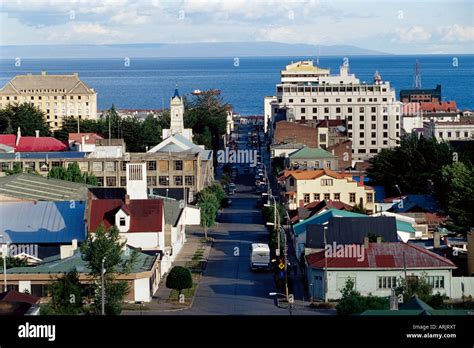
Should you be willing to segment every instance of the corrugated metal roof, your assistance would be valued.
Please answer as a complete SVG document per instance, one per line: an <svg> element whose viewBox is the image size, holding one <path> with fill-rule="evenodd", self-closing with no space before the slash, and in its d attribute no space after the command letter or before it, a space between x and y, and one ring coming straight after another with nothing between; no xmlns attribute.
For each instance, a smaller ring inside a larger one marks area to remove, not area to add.
<svg viewBox="0 0 474 348"><path fill-rule="evenodd" d="M0 194L25 200L52 201L65 201L75 200L80 201L87 200L88 188L92 186L56 179L52 179L38 175L28 174L17 174L0 178Z"/></svg>
<svg viewBox="0 0 474 348"><path fill-rule="evenodd" d="M296 235L298 235L306 231L306 226L314 224L323 224L327 222L331 217L356 217L365 218L370 217L367 215L356 213L335 209L328 209L328 210L318 215L314 215L308 219L294 225L293 229Z"/></svg>
<svg viewBox="0 0 474 348"><path fill-rule="evenodd" d="M86 203L82 201L62 201L50 202L40 201L38 202L0 202L0 235L4 236L4 240L11 243L32 244L58 243L62 244L69 243L75 238L80 242L84 240L86 236L84 220L84 212Z"/></svg>
<svg viewBox="0 0 474 348"><path fill-rule="evenodd" d="M87 262L83 260L80 250L76 250L73 256L61 260L59 255L43 259L42 263L32 266L18 267L7 269L7 274L49 274L66 273L70 271L74 268L80 273L90 273L90 270L87 265ZM138 252L137 260L130 273L137 273L151 270L158 255L149 255L144 253ZM126 260L130 258L131 252L127 256L125 252L122 257L122 260ZM118 269L118 271L123 271L122 269Z"/></svg>
<svg viewBox="0 0 474 348"><path fill-rule="evenodd" d="M297 150L293 152L288 155L290 159L317 159L322 158L333 159L336 157L327 151L321 148L312 148L304 147L304 148Z"/></svg>
<svg viewBox="0 0 474 348"><path fill-rule="evenodd" d="M370 243L368 249L364 248L364 258L362 262L355 257L350 258L334 257L328 257L327 262L329 268L365 269L366 268L375 269L379 268L404 269L404 268L411 269L455 269L456 267L451 261L437 254L416 246L399 242L385 242L381 243ZM317 268L321 268L325 267L325 250L305 256L308 263L312 267Z"/></svg>

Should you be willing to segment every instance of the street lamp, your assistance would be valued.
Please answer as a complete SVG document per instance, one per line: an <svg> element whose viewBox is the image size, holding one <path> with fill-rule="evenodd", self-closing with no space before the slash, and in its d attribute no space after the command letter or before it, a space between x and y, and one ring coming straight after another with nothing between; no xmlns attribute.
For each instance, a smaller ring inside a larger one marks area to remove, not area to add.
<svg viewBox="0 0 474 348"><path fill-rule="evenodd" d="M105 288L104 283L105 283L104 279L105 273L104 262L105 264L106 257L104 256L102 260L101 271L101 311L102 315L105 315Z"/></svg>
<svg viewBox="0 0 474 348"><path fill-rule="evenodd" d="M327 286L328 278L327 272L328 264L327 257L328 256L324 255L325 263L325 270L324 274L325 278L324 283L324 302L327 303L328 297L327 299L328 285ZM323 230L324 236L324 249L326 252L327 240L327 236L326 236L328 228L327 226L324 226Z"/></svg>
<svg viewBox="0 0 474 348"><path fill-rule="evenodd" d="M288 296L287 298L286 296L288 304L289 315L292 315L292 302L291 304L289 300L288 301ZM286 295L278 292L271 292L270 291L269 296L276 296L281 295L279 296L284 296ZM276 298L277 304L278 306L278 298Z"/></svg>

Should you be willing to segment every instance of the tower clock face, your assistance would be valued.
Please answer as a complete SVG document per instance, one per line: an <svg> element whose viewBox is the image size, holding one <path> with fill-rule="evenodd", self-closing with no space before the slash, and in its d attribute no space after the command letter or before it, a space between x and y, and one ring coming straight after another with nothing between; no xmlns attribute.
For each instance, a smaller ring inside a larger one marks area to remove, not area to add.
<svg viewBox="0 0 474 348"><path fill-rule="evenodd" d="M179 117L178 113L175 113L175 117Z"/></svg>

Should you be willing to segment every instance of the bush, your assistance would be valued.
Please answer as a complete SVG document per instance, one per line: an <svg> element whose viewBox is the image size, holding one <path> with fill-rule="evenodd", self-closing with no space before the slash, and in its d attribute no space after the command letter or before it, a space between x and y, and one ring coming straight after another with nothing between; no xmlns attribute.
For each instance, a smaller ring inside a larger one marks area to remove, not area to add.
<svg viewBox="0 0 474 348"><path fill-rule="evenodd" d="M186 268L181 266L174 266L171 270L167 277L166 282L166 287L168 288L177 290L181 295L181 291L184 289L192 288L193 284L192 276L190 271Z"/></svg>

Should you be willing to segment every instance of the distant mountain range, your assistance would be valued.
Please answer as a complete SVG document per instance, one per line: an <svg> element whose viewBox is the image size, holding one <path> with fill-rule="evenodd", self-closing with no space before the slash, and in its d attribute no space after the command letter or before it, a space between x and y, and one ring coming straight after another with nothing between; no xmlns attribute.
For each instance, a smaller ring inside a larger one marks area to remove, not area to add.
<svg viewBox="0 0 474 348"><path fill-rule="evenodd" d="M349 45L323 45L319 46L306 44L293 44L273 42L221 42L219 43L173 43L151 44L117 44L103 45L81 44L55 45L10 45L0 46L0 58L14 58L18 57L25 58L98 58L149 57L162 57L166 58L179 57L189 58L194 57L234 57L257 56L314 56L318 55L323 56L383 55L387 55L387 53L356 47Z"/></svg>

